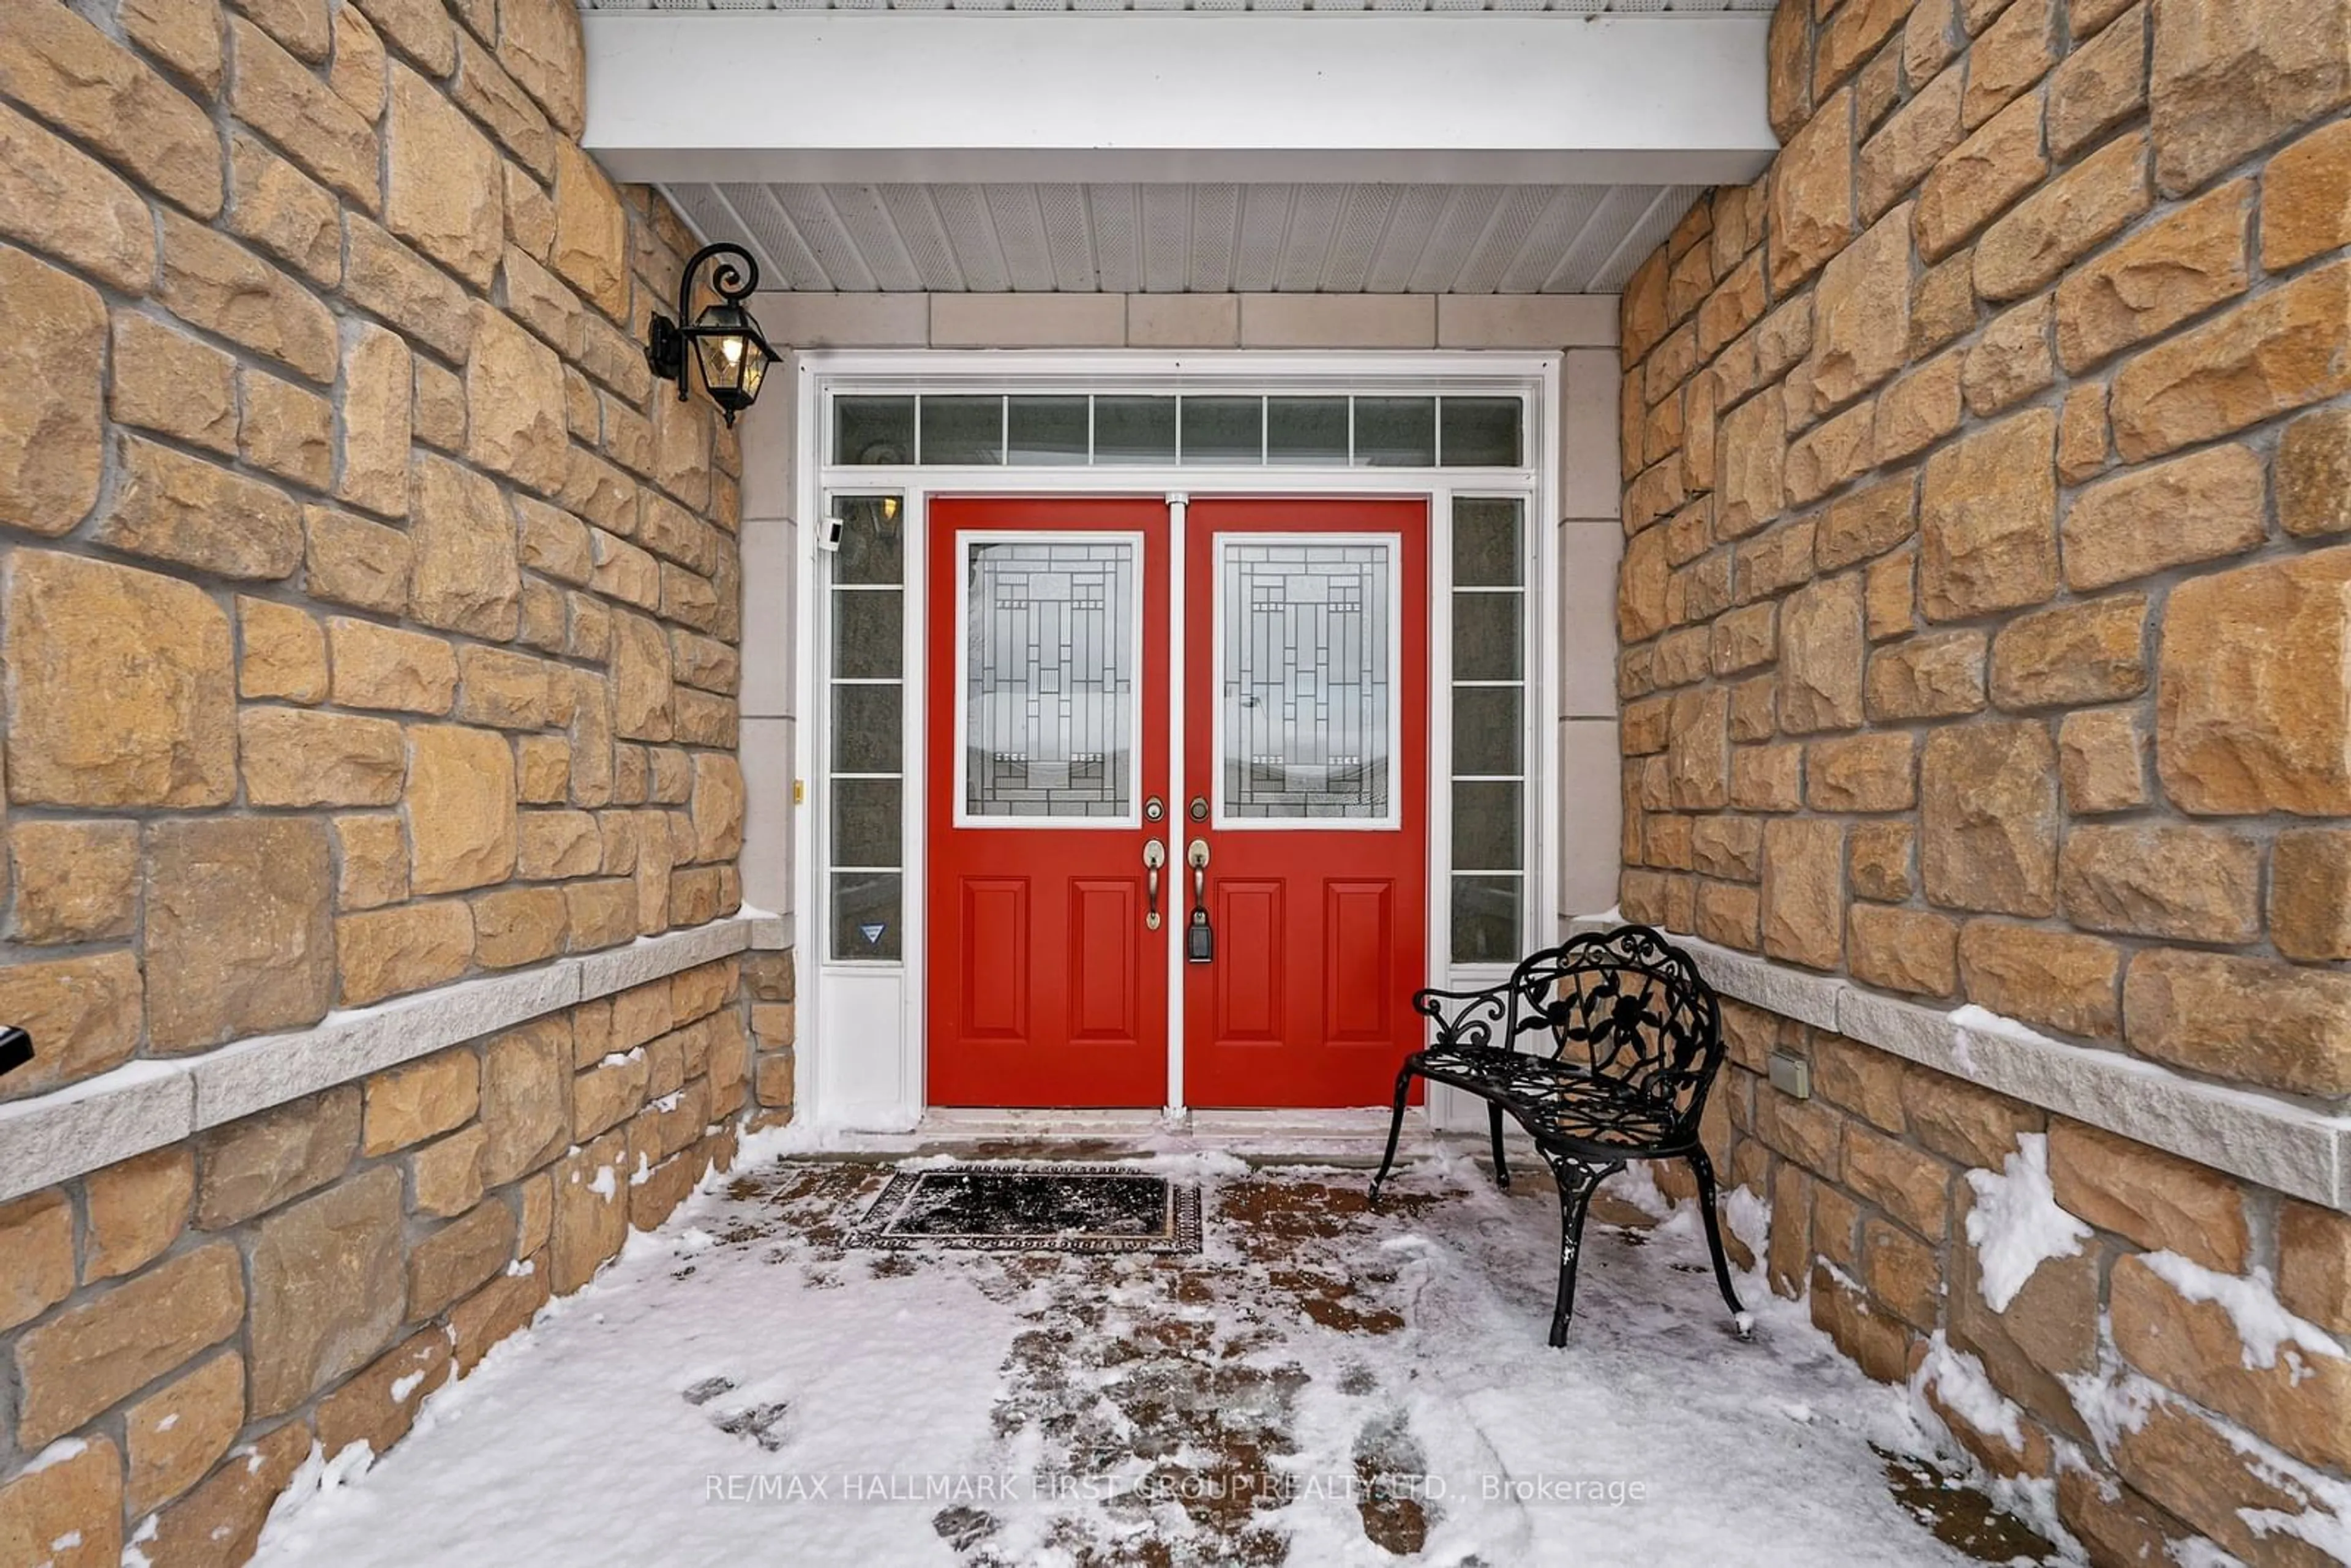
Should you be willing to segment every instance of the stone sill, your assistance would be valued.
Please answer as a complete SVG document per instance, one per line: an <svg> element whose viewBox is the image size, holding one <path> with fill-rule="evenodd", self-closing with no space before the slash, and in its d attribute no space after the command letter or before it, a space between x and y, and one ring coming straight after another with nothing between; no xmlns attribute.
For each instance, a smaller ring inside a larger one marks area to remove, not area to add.
<svg viewBox="0 0 2351 1568"><path fill-rule="evenodd" d="M568 1007L638 986L758 946L786 946L791 934L789 917L737 915L517 973L469 979L361 1009L333 1013L308 1029L246 1039L187 1057L140 1061L39 1096L0 1104L0 1201L81 1175L284 1103Z"/></svg>
<svg viewBox="0 0 2351 1568"><path fill-rule="evenodd" d="M2351 1212L2351 1122L2257 1092L2197 1081L2156 1063L2111 1051L2067 1043L1981 1013L1980 1022L1869 990L1844 977L1809 972L1676 932L1667 934L1691 955L1704 977L1722 995L1827 1030L2020 1100L2330 1208ZM1607 930L1620 922L1614 914L1568 919L1570 932Z"/></svg>

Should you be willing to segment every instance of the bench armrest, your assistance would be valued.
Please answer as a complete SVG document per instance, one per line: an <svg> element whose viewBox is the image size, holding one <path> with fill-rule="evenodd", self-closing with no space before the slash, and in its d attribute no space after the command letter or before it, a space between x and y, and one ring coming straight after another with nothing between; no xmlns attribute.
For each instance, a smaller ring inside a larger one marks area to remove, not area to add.
<svg viewBox="0 0 2351 1568"><path fill-rule="evenodd" d="M1411 998L1414 1009L1436 1023L1436 1047L1442 1049L1510 1049L1512 1041L1510 987L1507 983L1474 992L1424 988Z"/></svg>

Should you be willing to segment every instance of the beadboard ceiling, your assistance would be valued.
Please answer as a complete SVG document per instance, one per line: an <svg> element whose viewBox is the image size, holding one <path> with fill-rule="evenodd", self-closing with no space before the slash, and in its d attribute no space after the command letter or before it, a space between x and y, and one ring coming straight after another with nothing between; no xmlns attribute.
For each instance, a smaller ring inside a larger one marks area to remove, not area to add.
<svg viewBox="0 0 2351 1568"><path fill-rule="evenodd" d="M798 290L912 291L1613 293L1701 193L1698 186L1358 184L829 184L671 183L663 188L705 238L743 242L756 253L764 285Z"/></svg>

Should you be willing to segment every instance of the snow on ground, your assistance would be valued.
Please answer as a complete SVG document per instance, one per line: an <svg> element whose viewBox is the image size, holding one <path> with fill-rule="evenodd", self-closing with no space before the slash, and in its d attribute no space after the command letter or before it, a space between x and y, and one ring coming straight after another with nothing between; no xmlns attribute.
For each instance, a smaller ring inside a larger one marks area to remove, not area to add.
<svg viewBox="0 0 2351 1568"><path fill-rule="evenodd" d="M1544 1346L1556 1264L1556 1200L1540 1176L1504 1195L1468 1161L1432 1159L1401 1174L1379 1213L1363 1207L1364 1172L1249 1169L1218 1158L1151 1162L1203 1186L1207 1246L1200 1258L853 1251L840 1234L881 1189L886 1166L782 1161L722 1180L463 1381L429 1397L412 1437L375 1465L324 1463L271 1521L257 1563L394 1568L428 1564L1071 1564L1107 1563L1360 1564L1951 1564L1975 1561L1939 1542L1890 1491L1886 1454L1930 1451L1907 1391L1873 1385L1754 1276L1740 1282L1758 1333L1734 1339L1689 1210L1640 1231L1592 1223L1568 1348Z"/></svg>

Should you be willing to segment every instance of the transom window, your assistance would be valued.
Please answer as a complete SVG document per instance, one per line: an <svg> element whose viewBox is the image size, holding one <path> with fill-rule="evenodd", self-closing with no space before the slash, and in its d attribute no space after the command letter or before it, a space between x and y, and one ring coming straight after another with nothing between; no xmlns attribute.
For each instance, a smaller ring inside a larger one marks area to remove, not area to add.
<svg viewBox="0 0 2351 1568"><path fill-rule="evenodd" d="M832 399L830 450L834 465L851 466L1097 466L1519 468L1527 463L1526 402L1519 395L1254 394L958 393L843 394Z"/></svg>

